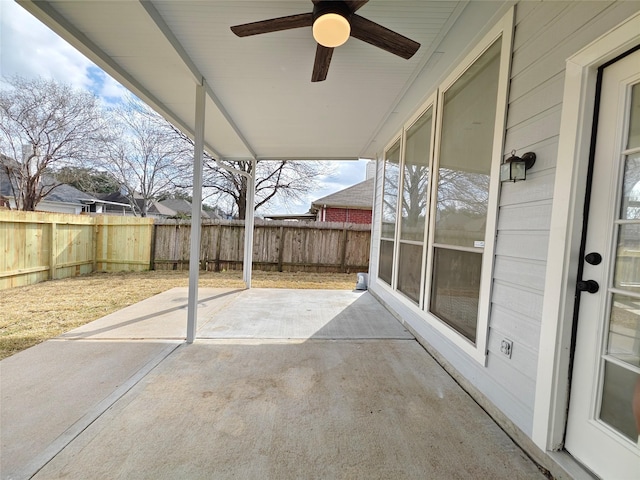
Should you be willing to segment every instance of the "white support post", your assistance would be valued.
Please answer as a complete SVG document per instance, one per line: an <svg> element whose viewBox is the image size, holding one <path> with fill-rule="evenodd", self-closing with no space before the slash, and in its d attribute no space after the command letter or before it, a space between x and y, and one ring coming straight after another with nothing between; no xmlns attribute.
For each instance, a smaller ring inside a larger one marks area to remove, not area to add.
<svg viewBox="0 0 640 480"><path fill-rule="evenodd" d="M247 289L251 288L252 267L253 247L254 222L255 206L255 189L256 161L254 158L251 162L251 174L248 179L247 193L246 197L245 230L245 243L243 269L243 278Z"/></svg>
<svg viewBox="0 0 640 480"><path fill-rule="evenodd" d="M203 167L204 131L206 91L203 80L202 84L196 86L195 133L192 205L190 249L188 301L187 330L186 340L188 344L193 343L196 335L197 321L198 287L200 261L199 257L200 251L201 223Z"/></svg>

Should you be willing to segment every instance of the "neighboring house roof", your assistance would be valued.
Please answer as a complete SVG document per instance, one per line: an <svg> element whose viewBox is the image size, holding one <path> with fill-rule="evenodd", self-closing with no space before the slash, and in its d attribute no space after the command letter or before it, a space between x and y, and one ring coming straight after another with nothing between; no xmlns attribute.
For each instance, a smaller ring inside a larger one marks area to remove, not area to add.
<svg viewBox="0 0 640 480"><path fill-rule="evenodd" d="M79 205L89 203L95 203L96 199L95 197L79 190L71 185L65 184L59 184L41 200L43 201ZM0 195L4 197L13 197L13 192L9 178L4 170L0 168ZM50 175L43 175L41 178L44 185L48 186L56 183L54 177ZM14 161L8 157L3 156L3 161Z"/></svg>
<svg viewBox="0 0 640 480"><path fill-rule="evenodd" d="M130 208L130 202L128 197L119 192L113 192L111 193L95 194L96 197L108 203L119 205L126 205ZM146 214L161 216L167 216L167 217L175 215L175 211L167 208L152 200ZM142 210L143 202L145 200L138 195L136 195L135 201L139 210ZM108 207L110 211L113 208Z"/></svg>
<svg viewBox="0 0 640 480"><path fill-rule="evenodd" d="M183 215L190 216L192 208L189 201L182 199L168 199L161 201L151 200L147 213L149 215L159 217L175 217L179 215ZM102 200L109 202L114 202L129 205L129 199L124 195L119 192L104 194L96 194L96 196ZM202 210L202 219L219 218L214 212L206 212ZM138 196L135 200L139 209L142 208L143 199Z"/></svg>
<svg viewBox="0 0 640 480"><path fill-rule="evenodd" d="M364 209L369 210L373 208L374 180L375 179L371 178L347 188L313 201L311 205L311 211L316 211L323 207L359 209Z"/></svg>
<svg viewBox="0 0 640 480"><path fill-rule="evenodd" d="M171 199L166 199L159 202L162 205L178 213L185 214L191 214L191 203L186 200L182 199L173 199L169 198Z"/></svg>
<svg viewBox="0 0 640 480"><path fill-rule="evenodd" d="M0 154L0 195L8 197L13 197L13 191L11 185L10 179L5 170L7 166L11 169L18 167L20 164L12 158L2 154Z"/></svg>
<svg viewBox="0 0 640 480"><path fill-rule="evenodd" d="M13 196L13 192L8 178L6 174L3 169L0 169L0 195L7 197L11 197Z"/></svg>
<svg viewBox="0 0 640 480"><path fill-rule="evenodd" d="M114 192L112 193L99 193L93 194L98 198L109 202L124 203L130 205L127 197L123 195L119 192Z"/></svg>
<svg viewBox="0 0 640 480"><path fill-rule="evenodd" d="M44 198L48 201L66 203L85 203L88 201L95 200L95 198L87 193L83 192L72 186L67 184L61 184L56 187L47 195ZM51 178L46 180L52 180Z"/></svg>
<svg viewBox="0 0 640 480"><path fill-rule="evenodd" d="M159 202L159 204L173 211L173 215L179 214L187 216L191 216L192 210L192 204L188 201L184 199L166 199ZM206 211L202 210L201 213L202 218L206 219L218 217L216 215Z"/></svg>
<svg viewBox="0 0 640 480"><path fill-rule="evenodd" d="M171 217L176 215L177 213L176 211L166 206L161 203L154 200L151 200L148 210L148 214L155 214L163 216ZM140 207L143 204L141 199L136 201Z"/></svg>

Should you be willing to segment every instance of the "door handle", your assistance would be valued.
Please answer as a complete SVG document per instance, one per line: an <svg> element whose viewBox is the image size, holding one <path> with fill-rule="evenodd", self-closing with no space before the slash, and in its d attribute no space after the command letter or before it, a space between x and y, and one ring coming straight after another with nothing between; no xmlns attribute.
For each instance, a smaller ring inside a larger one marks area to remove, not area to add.
<svg viewBox="0 0 640 480"><path fill-rule="evenodd" d="M595 293L599 291L599 285L596 281L592 280L585 280L587 281L582 280L577 282L577 290L583 292L581 291L585 291L589 293Z"/></svg>
<svg viewBox="0 0 640 480"><path fill-rule="evenodd" d="M598 265L602 262L602 257L599 253L595 252L590 252L592 253L587 254L584 258L586 262L592 265Z"/></svg>

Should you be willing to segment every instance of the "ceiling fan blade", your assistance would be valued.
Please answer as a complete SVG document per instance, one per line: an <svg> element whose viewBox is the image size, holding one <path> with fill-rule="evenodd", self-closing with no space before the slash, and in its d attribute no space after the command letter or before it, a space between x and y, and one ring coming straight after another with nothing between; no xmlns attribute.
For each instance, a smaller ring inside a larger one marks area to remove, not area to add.
<svg viewBox="0 0 640 480"><path fill-rule="evenodd" d="M350 20L351 28L351 36L406 59L411 58L419 48L420 44L400 34L356 14L353 14Z"/></svg>
<svg viewBox="0 0 640 480"><path fill-rule="evenodd" d="M326 78L331 60L334 48L329 48L318 44L317 46L316 53L311 81L316 82L324 81Z"/></svg>
<svg viewBox="0 0 640 480"><path fill-rule="evenodd" d="M298 28L311 26L313 23L313 13L305 13L254 22L230 27L233 33L240 37L243 37L272 32Z"/></svg>
<svg viewBox="0 0 640 480"><path fill-rule="evenodd" d="M345 0L345 3L351 11L351 12L355 12L365 5L370 0Z"/></svg>

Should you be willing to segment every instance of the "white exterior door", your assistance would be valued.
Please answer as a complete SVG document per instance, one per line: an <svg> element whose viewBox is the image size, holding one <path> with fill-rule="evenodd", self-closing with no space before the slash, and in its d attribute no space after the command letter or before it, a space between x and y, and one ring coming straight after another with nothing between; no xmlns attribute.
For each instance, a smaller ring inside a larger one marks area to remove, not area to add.
<svg viewBox="0 0 640 480"><path fill-rule="evenodd" d="M577 284L581 293L567 432L565 446L570 453L599 476L606 479L640 479L640 449L638 441L640 430L640 50L604 68L597 131L592 187L585 245L585 260L582 281Z"/></svg>

